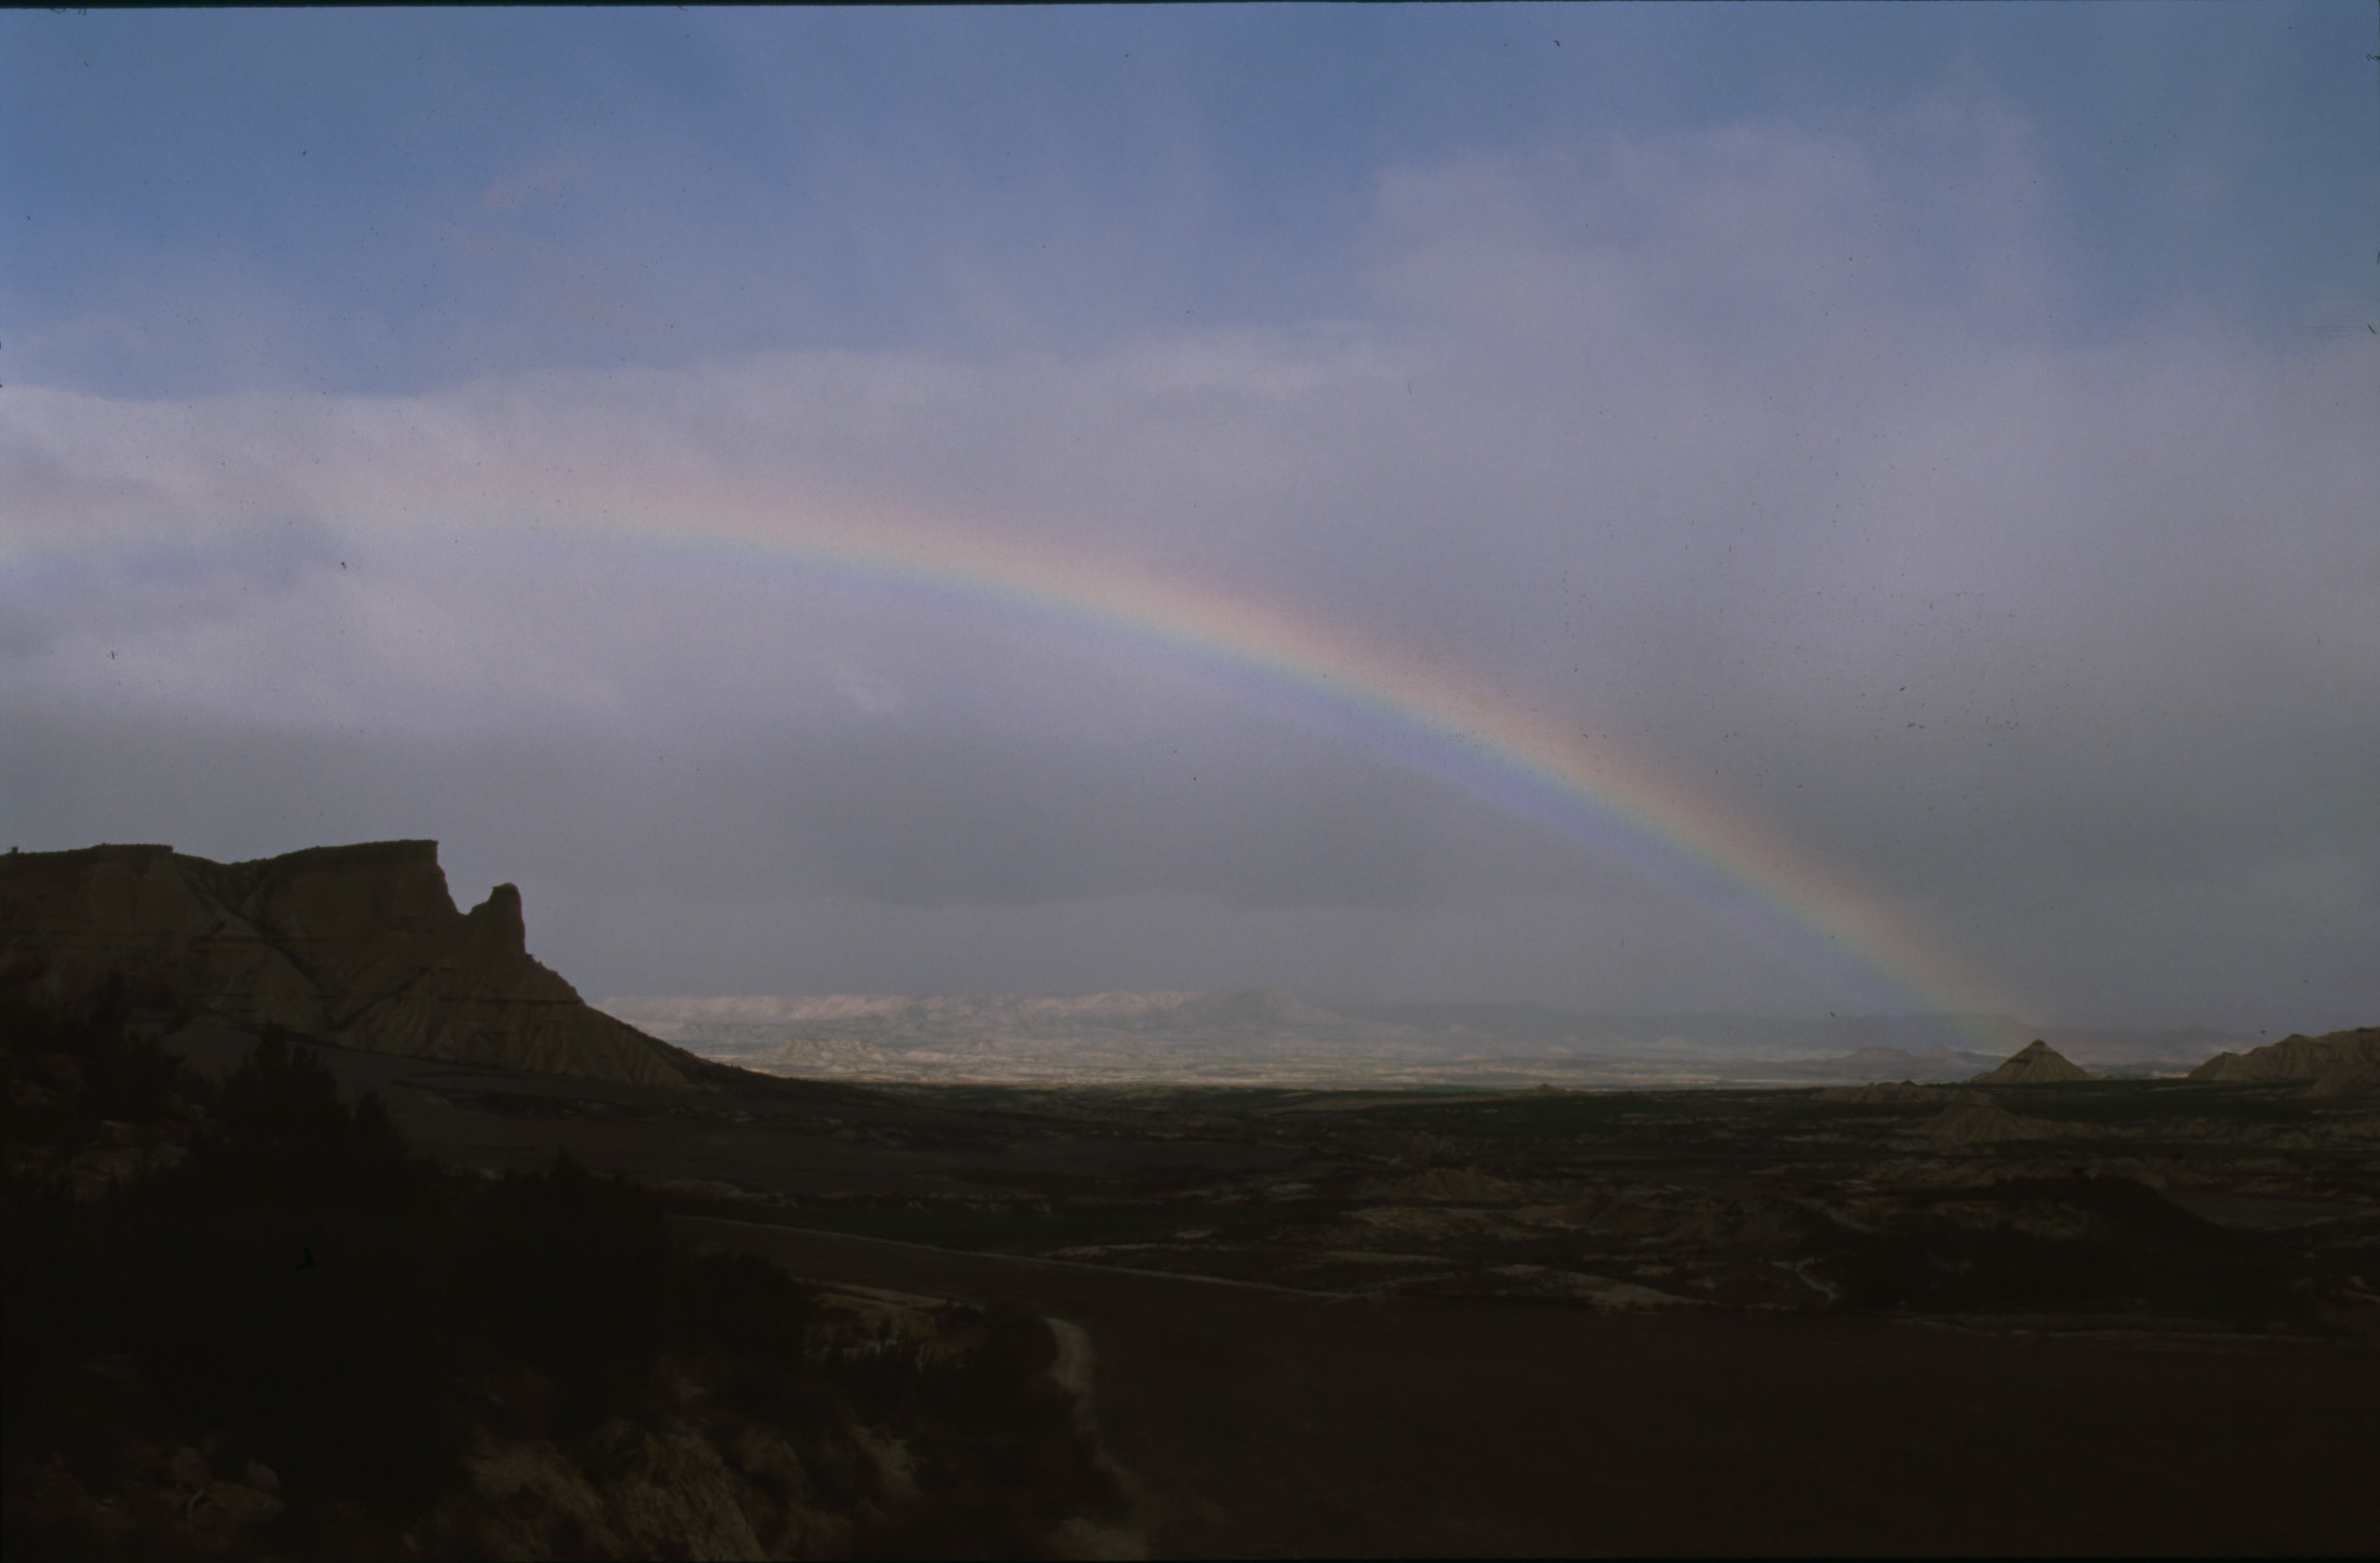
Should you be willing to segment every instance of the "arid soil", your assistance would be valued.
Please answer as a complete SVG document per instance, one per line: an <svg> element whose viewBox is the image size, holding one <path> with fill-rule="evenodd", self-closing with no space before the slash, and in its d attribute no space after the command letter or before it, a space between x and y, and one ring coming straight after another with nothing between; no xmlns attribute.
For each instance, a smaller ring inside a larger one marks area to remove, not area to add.
<svg viewBox="0 0 2380 1563"><path fill-rule="evenodd" d="M109 1012L62 1017L0 991L0 1550L12 1558L705 1558L1099 1553L1127 1505L1081 1419L1082 1345L1034 1312L808 1282L765 1260L698 1251L677 1232L665 1195L559 1160L489 1177L422 1156L355 1079L355 1059L267 1035L219 1079L202 1078ZM321 1061L349 1065L345 1092Z"/></svg>
<svg viewBox="0 0 2380 1563"><path fill-rule="evenodd" d="M2373 1267L2380 1243L2380 1115L2368 1102L2315 1099L2287 1083L2102 1082L2010 1089L1447 1093L866 1088L729 1075L719 1088L686 1092L321 1049L351 1091L377 1091L411 1139L446 1159L495 1168L537 1166L557 1151L669 1188L711 1214L953 1248L1256 1280L1312 1291L1546 1298L1611 1309L1703 1308L1955 1320L1971 1328L2369 1339L2380 1321ZM205 1063L203 1036L176 1044Z"/></svg>
<svg viewBox="0 0 2380 1563"><path fill-rule="evenodd" d="M1280 1037L1304 1030L1320 1052L1391 1022L1311 1011L1282 995L1107 995L1092 1001L1106 1081L1127 1079L1186 1015L1226 1041L1189 1084L1082 1084L1080 1037L1026 1072L963 1086L911 1048L903 1084L754 1072L679 1051L595 1011L527 954L516 897L456 910L428 843L394 842L225 866L144 847L13 858L0 976L25 990L0 1009L0 1202L9 1245L4 1520L13 1556L697 1556L2186 1551L2380 1554L2380 1032L2284 1038L2175 1078L2095 1078L2042 1040L1966 1085L1880 1084L1872 1072L1796 1089L1328 1089L1348 1074L1281 1072ZM845 1021L961 1041L977 1020L911 1008Z"/></svg>
<svg viewBox="0 0 2380 1563"><path fill-rule="evenodd" d="M808 1279L972 1301L1014 1301L1083 1330L1102 1436L1144 1499L1134 1532L1164 1554L1700 1551L2373 1551L2380 1513L2366 1498L2380 1389L2380 1113L2283 1083L2128 1081L1956 1091L1411 1093L866 1088L751 1077L689 1092L322 1050L350 1091L376 1091L416 1144L455 1163L532 1167L558 1151L671 1192L689 1243L766 1253ZM176 1044L199 1064L238 1041L192 1035Z"/></svg>
<svg viewBox="0 0 2380 1563"><path fill-rule="evenodd" d="M2154 1349L1837 1319L1707 1313L1620 1316L1540 1303L1335 1298L890 1245L811 1232L697 1221L688 1224L701 1243L770 1255L817 1278L897 1280L922 1291L1023 1301L1082 1325L1097 1351L1091 1382L1101 1434L1119 1461L1161 1495L1144 1523L1160 1555L1464 1555L1839 1552L2368 1552L2377 1522L2359 1495L2370 1469L2373 1360L2318 1346L2204 1339Z"/></svg>

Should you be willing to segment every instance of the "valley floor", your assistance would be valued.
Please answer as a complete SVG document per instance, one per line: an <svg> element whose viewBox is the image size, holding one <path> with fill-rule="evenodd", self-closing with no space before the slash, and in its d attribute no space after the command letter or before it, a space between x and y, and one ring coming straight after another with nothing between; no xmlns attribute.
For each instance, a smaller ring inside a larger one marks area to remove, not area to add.
<svg viewBox="0 0 2380 1563"><path fill-rule="evenodd" d="M1093 1392L1107 1447L1159 1495L1146 1524L1159 1555L1528 1555L1795 1553L2370 1553L2380 1530L2367 1497L2380 1358L2269 1340L2199 1340L2163 1349L1968 1333L1864 1320L1729 1314L1600 1315L1559 1306L1446 1299L1349 1300L904 1246L782 1228L699 1219L687 1224L701 1244L770 1256L807 1276L964 1297L1012 1299L1082 1325L1096 1347Z"/></svg>
<svg viewBox="0 0 2380 1563"><path fill-rule="evenodd" d="M762 1253L815 1280L1028 1307L1087 1333L1102 1436L1147 1497L1140 1528L1167 1555L1660 1551L2380 1551L2380 1510L2367 1501L2380 1391L2380 1111L2280 1087L2143 1081L1961 1091L1362 1092L856 1087L720 1072L690 1092L603 1085L323 1050L350 1092L376 1090L415 1145L450 1162L495 1170L541 1165L557 1151L670 1192L689 1242Z"/></svg>

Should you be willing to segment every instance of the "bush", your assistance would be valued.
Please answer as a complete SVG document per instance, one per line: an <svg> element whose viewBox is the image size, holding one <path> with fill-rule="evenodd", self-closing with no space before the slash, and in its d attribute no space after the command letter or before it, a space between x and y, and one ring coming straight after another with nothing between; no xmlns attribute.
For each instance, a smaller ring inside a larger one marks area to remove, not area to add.
<svg viewBox="0 0 2380 1563"><path fill-rule="evenodd" d="M2280 1254L2258 1235L2228 1230L2192 1215L2149 1187L2126 1179L2082 1176L2013 1179L1985 1189L1944 1192L1939 1200L1986 1201L2005 1211L2005 1225L1990 1226L1926 1216L1862 1238L1839 1263L1851 1302L1882 1307L1978 1312L2081 1307L2151 1312L2249 1326L2272 1323L2304 1307L2288 1289ZM2085 1236L2055 1236L2020 1229L2022 1216L2053 1210L2087 1223Z"/></svg>
<svg viewBox="0 0 2380 1563"><path fill-rule="evenodd" d="M23 1008L0 1016L7 1058L58 1052L87 1064L79 1093L51 1104L50 1117L96 1122L99 1110L208 1095L212 1114L182 1164L78 1203L56 1177L12 1177L6 1187L0 1421L7 1471L19 1474L55 1454L103 1486L135 1450L211 1441L214 1469L233 1475L252 1458L282 1473L288 1503L273 1546L316 1553L401 1552L396 1538L454 1489L473 1437L550 1438L600 1471L599 1431L681 1414L669 1380L690 1369L720 1391L698 1415L755 1418L794 1444L823 1494L855 1508L879 1499L873 1467L850 1436L855 1422L892 1429L911 1445L929 1498L860 1540L904 1550L1031 1550L1084 1495L1105 1495L1067 1399L1045 1376L1053 1345L1040 1320L1019 1309L953 1313L945 1327L981 1337L955 1361L923 1367L914 1353L815 1363L803 1352L816 1294L757 1258L679 1254L661 1198L561 1158L546 1171L487 1181L417 1161L376 1097L348 1105L311 1048L283 1033L269 1033L219 1089L186 1078L174 1059L125 1038L120 1012L69 1024ZM11 1503L10 1554L70 1550L42 1512ZM168 1534L125 1543L153 1551L181 1544Z"/></svg>

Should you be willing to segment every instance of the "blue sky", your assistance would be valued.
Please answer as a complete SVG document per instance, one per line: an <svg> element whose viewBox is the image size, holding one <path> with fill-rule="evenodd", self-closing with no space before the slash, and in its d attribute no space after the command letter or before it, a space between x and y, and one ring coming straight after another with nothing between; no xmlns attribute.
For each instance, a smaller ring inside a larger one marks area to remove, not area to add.
<svg viewBox="0 0 2380 1563"><path fill-rule="evenodd" d="M2380 486L2380 103L2370 9L2339 5L1192 7L795 12L148 12L0 15L0 827L28 848L144 838L224 858L367 836L439 836L460 895L519 879L538 949L594 992L1283 985L1314 995L1535 999L1607 1011L1858 1007L1610 865L1211 687L1042 643L1031 628L838 596L797 572L738 578L606 542L644 494L918 516L976 537L1093 554L1310 616L1612 734L1863 883L2042 1019L2328 1023L2379 1004L2380 838L2357 782L2380 770L2380 556L2367 496Z"/></svg>
<svg viewBox="0 0 2380 1563"><path fill-rule="evenodd" d="M1192 321L1277 324L1364 311L1356 278L1379 171L1476 156L1589 157L1608 143L1763 121L1876 139L1890 175L1918 192L1942 176L1925 134L1893 126L1921 104L1989 103L2037 149L2039 220L2062 251L2053 329L2089 337L2163 307L2216 308L2269 335L2339 327L2370 298L2375 119L2363 10L2339 5L1181 8L742 15L702 12L12 14L1 175L17 230L6 288L18 377L138 395L278 386L392 392L535 366L686 363L750 348L1074 344ZM1928 258L1942 286L1956 287L1974 237L1946 225Z"/></svg>

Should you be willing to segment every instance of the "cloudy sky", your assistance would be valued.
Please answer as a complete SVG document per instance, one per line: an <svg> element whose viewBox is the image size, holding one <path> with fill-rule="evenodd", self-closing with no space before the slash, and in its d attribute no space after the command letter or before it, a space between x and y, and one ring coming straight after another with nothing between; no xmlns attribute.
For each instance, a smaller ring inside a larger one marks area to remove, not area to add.
<svg viewBox="0 0 2380 1563"><path fill-rule="evenodd" d="M354 839L435 836L459 900L518 881L534 949L591 994L1282 985L1315 998L1526 999L1594 1011L1877 1011L1907 1001L1801 928L1790 876L1750 909L1659 859L1694 844L1554 827L1264 674L1085 615L1085 582L1127 579L1491 695L1838 876L1881 921L2036 1022L2315 1027L2380 1015L2380 118L2368 5L1125 9L973 11L5 13L0 39L0 837L28 849L149 840L223 860ZM995 554L1049 592L967 590ZM908 571L824 568L824 535Z"/></svg>

